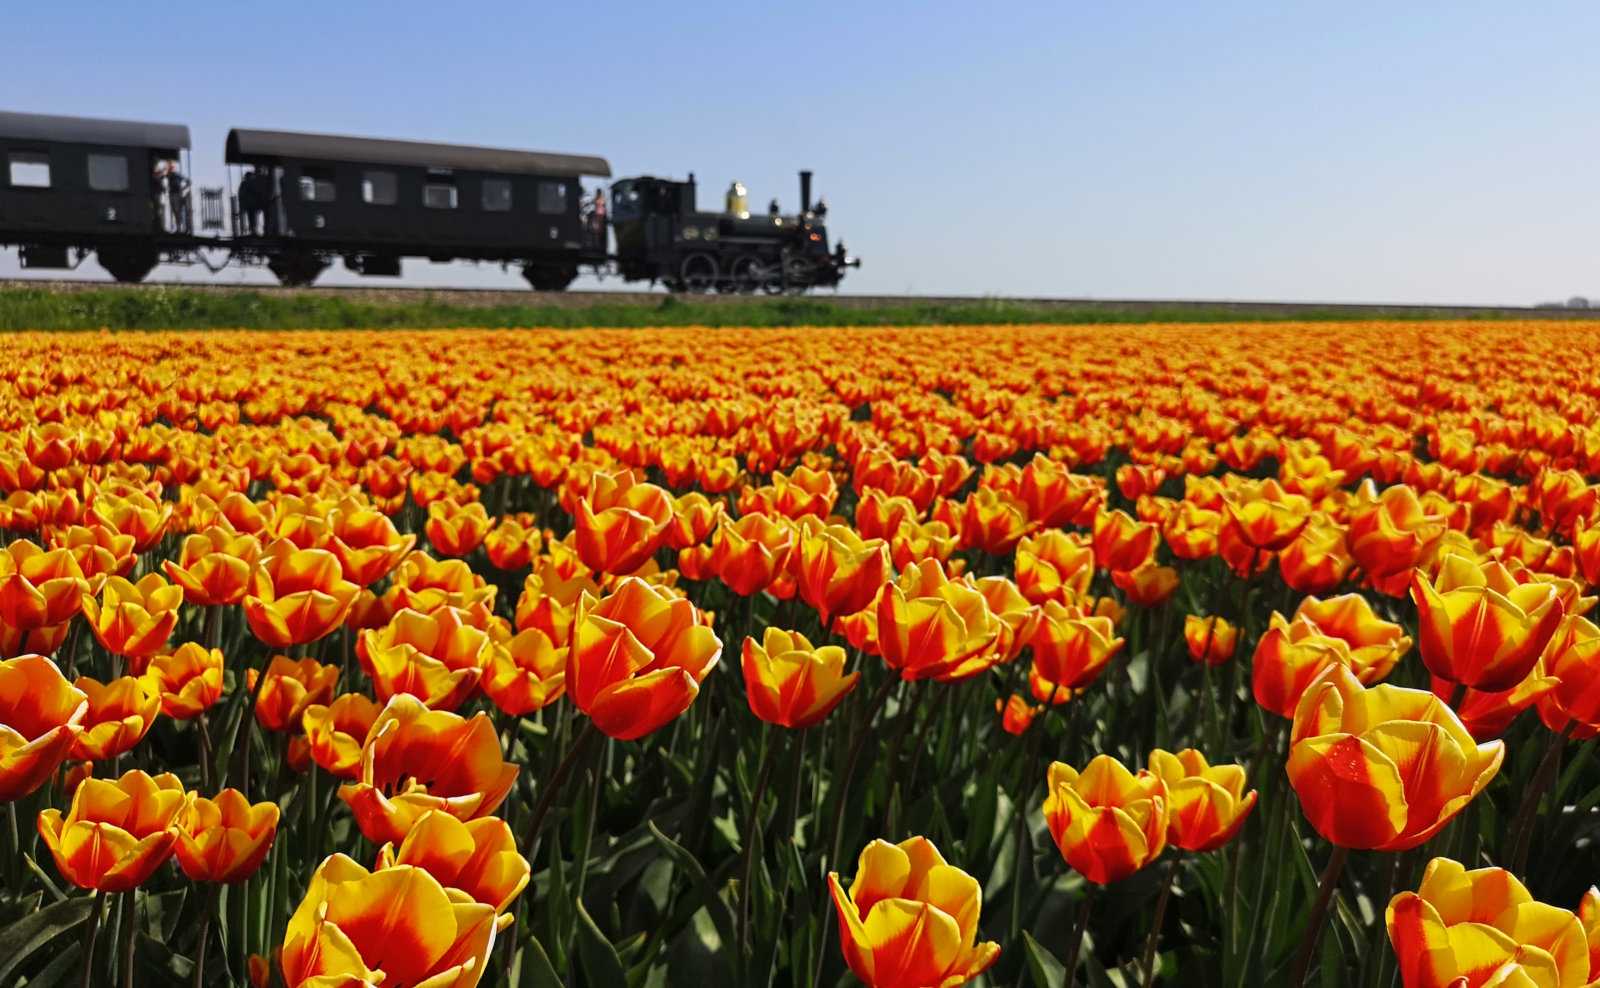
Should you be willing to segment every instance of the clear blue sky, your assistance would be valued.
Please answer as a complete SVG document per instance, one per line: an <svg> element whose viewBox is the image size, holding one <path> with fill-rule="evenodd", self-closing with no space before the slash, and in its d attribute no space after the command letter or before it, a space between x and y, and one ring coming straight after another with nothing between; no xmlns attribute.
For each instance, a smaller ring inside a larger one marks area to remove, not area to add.
<svg viewBox="0 0 1600 988"><path fill-rule="evenodd" d="M368 2L131 4L92 2L14 4L3 14L0 108L185 122L194 129L196 183L218 183L223 136L231 125L297 129L606 154L618 174L697 172L706 206L736 177L759 205L775 194L792 209L799 166L815 169L834 233L866 260L846 291L1118 297L1529 303L1600 291L1600 5L1580 0L1539 3L1014 3L1006 13L972 2L587 4ZM410 284L521 285L513 272L407 262ZM2 252L0 274L16 270L15 253Z"/></svg>

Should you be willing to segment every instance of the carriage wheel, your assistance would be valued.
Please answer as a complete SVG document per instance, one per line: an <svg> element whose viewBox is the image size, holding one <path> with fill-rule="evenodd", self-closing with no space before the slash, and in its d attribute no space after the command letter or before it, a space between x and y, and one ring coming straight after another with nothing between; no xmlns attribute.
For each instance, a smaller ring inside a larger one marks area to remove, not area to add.
<svg viewBox="0 0 1600 988"><path fill-rule="evenodd" d="M785 262L783 268L783 286L785 290L793 294L802 294L811 287L813 271L813 265L801 257L792 257Z"/></svg>
<svg viewBox="0 0 1600 988"><path fill-rule="evenodd" d="M686 291L700 293L707 292L718 283L719 269L715 258L706 253L694 253L685 258L680 267L679 273Z"/></svg>
<svg viewBox="0 0 1600 988"><path fill-rule="evenodd" d="M313 254L293 252L276 255L269 260L267 266L284 287L306 287L312 285L320 274L328 267L329 262Z"/></svg>

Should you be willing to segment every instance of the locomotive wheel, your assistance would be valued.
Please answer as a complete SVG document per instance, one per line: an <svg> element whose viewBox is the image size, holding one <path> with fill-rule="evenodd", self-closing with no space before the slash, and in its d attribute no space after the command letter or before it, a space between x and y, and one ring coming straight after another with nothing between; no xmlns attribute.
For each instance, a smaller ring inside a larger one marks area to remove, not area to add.
<svg viewBox="0 0 1600 988"><path fill-rule="evenodd" d="M577 275L577 268L571 267L529 264L524 266L523 275L533 289L537 291L559 292L568 288Z"/></svg>
<svg viewBox="0 0 1600 988"><path fill-rule="evenodd" d="M752 294L767 283L769 279L768 269L756 256L747 254L736 258L730 269L731 275L729 282L731 289L741 294Z"/></svg>
<svg viewBox="0 0 1600 988"><path fill-rule="evenodd" d="M159 256L153 249L133 247L130 248L102 248L97 251L97 260L101 267L117 281L123 283L139 283L157 266Z"/></svg>
<svg viewBox="0 0 1600 988"><path fill-rule="evenodd" d="M267 267L285 287L307 287L314 283L317 278L328 266L328 262L313 254L293 252L276 255L268 261Z"/></svg>
<svg viewBox="0 0 1600 988"><path fill-rule="evenodd" d="M705 253L694 253L685 258L679 269L680 278L688 292L703 293L708 291L718 283L720 271L716 260L712 255Z"/></svg>
<svg viewBox="0 0 1600 988"><path fill-rule="evenodd" d="M802 258L794 257L789 259L784 263L783 274L784 289L793 294L802 294L811 287L813 269L811 264Z"/></svg>

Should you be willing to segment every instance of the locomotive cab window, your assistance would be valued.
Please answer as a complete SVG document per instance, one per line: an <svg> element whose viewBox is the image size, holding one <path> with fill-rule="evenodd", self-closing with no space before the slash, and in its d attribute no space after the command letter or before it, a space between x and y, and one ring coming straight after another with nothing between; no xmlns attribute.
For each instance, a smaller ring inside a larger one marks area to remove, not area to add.
<svg viewBox="0 0 1600 988"><path fill-rule="evenodd" d="M395 173L386 171L364 171L362 179L362 198L364 203L378 205L395 205L398 200L397 179Z"/></svg>
<svg viewBox="0 0 1600 988"><path fill-rule="evenodd" d="M458 190L453 181L431 177L423 187L423 207L434 209L448 209L452 210L458 207Z"/></svg>
<svg viewBox="0 0 1600 988"><path fill-rule="evenodd" d="M509 211L512 207L512 188L510 179L496 178L483 179L482 187L481 206L484 211L496 212Z"/></svg>
<svg viewBox="0 0 1600 988"><path fill-rule="evenodd" d="M540 183L538 189L538 211L543 214L559 215L567 212L567 185L563 182L544 181Z"/></svg>
<svg viewBox="0 0 1600 988"><path fill-rule="evenodd" d="M303 168L299 180L300 198L306 202L331 202L335 200L336 190L332 170L319 168Z"/></svg>
<svg viewBox="0 0 1600 988"><path fill-rule="evenodd" d="M127 159L124 155L106 154L89 154L87 158L88 174L88 181L90 190L104 192L123 192L129 190L129 172Z"/></svg>
<svg viewBox="0 0 1600 988"><path fill-rule="evenodd" d="M51 170L49 154L41 152L11 152L8 156L8 171L9 183L14 187L47 189L51 187Z"/></svg>

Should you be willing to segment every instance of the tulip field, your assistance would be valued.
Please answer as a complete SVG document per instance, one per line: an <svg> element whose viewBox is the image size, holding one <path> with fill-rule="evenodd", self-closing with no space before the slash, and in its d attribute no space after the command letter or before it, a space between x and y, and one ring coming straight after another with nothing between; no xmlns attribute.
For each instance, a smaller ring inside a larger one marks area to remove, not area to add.
<svg viewBox="0 0 1600 988"><path fill-rule="evenodd" d="M525 988L1092 986L1582 988L1600 983L1600 629L1590 618L1600 566L1600 322L467 331L18 333L0 339L0 988L87 986Z"/></svg>

